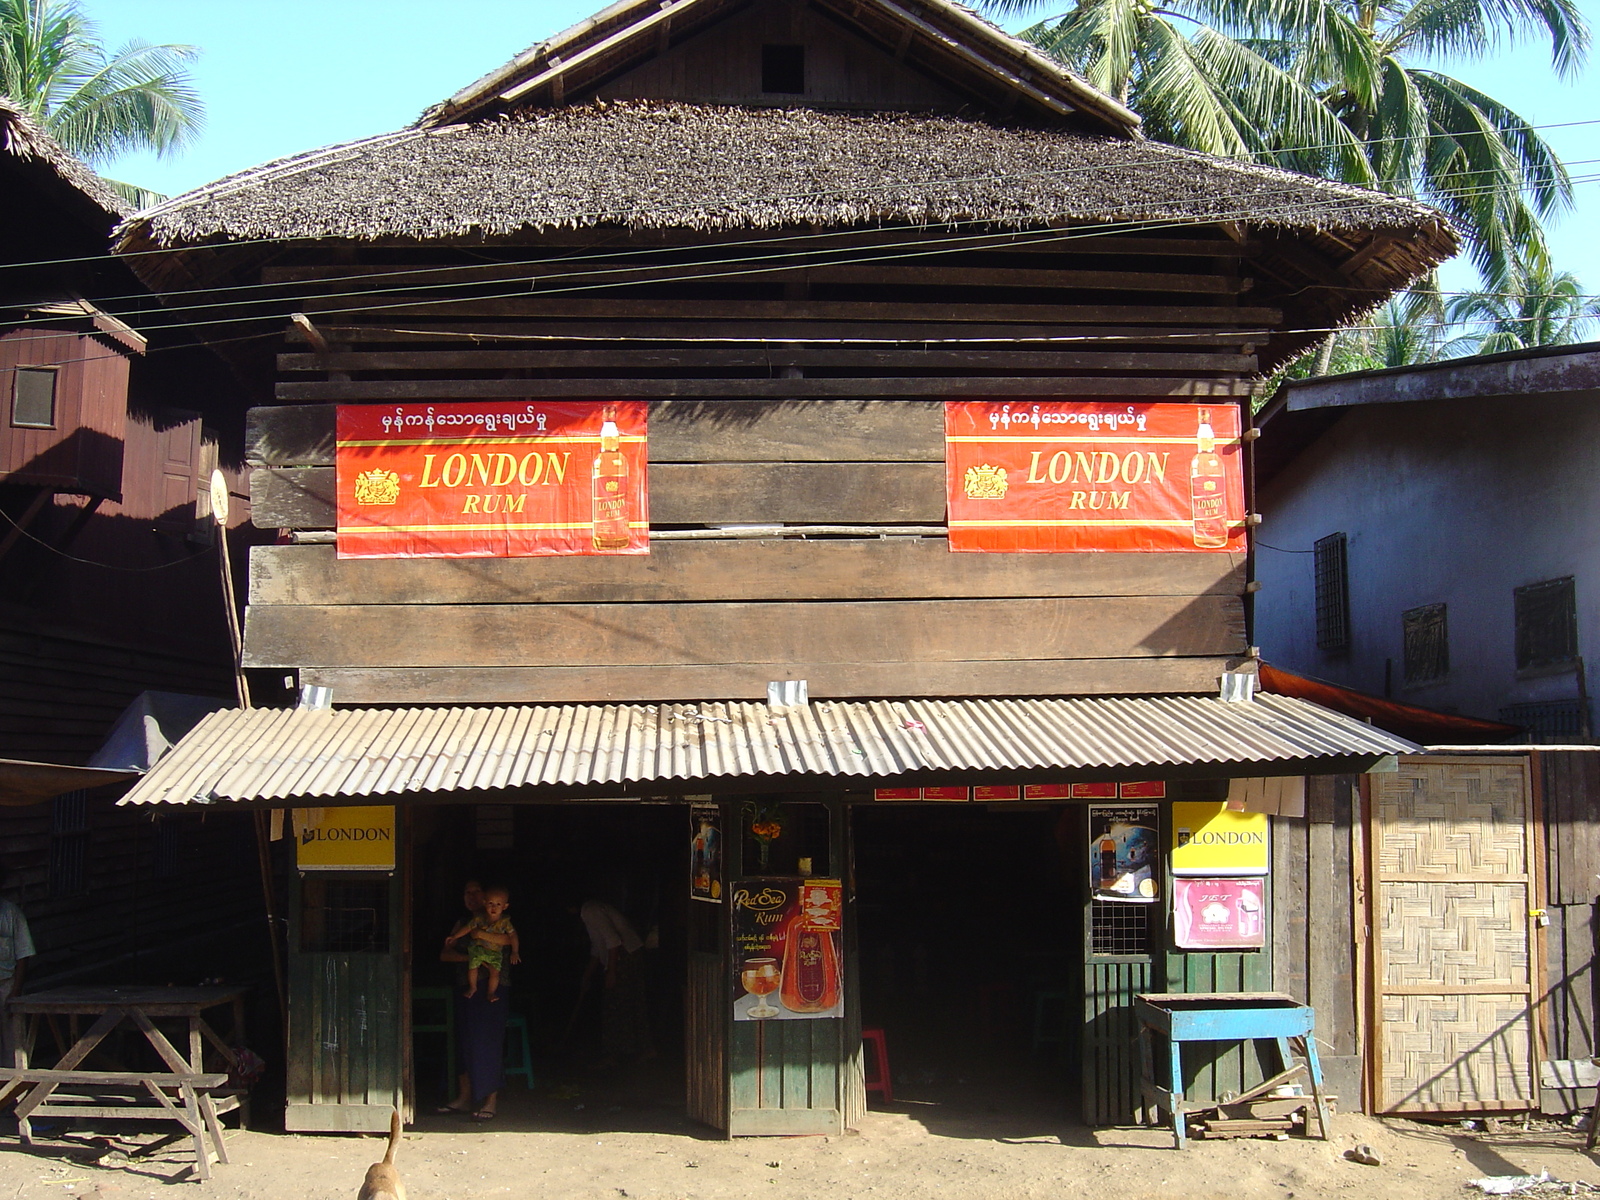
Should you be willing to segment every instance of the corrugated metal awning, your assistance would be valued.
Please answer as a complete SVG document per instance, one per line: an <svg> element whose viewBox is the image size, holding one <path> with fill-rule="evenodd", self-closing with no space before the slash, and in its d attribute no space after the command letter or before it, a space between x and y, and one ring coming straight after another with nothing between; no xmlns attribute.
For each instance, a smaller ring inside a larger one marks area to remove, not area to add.
<svg viewBox="0 0 1600 1200"><path fill-rule="evenodd" d="M680 791L740 790L954 776L1115 776L1147 771L1159 777L1356 770L1382 756L1418 751L1414 744L1306 701L1270 695L1233 703L1206 697L821 701L793 708L772 708L762 702L379 709L233 709L209 715L135 786L121 803L283 802L302 798L324 802L467 790L538 789L545 795L611 790Z"/></svg>

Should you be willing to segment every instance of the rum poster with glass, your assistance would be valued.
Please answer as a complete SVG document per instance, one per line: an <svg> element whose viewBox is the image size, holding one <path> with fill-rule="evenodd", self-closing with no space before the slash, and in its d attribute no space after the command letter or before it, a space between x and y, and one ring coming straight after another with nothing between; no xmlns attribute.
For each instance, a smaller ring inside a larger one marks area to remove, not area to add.
<svg viewBox="0 0 1600 1200"><path fill-rule="evenodd" d="M1184 552L1243 553L1246 549L1240 410L1233 400L1206 404L1156 402L1142 403L951 401L945 403L949 550L984 552Z"/></svg>
<svg viewBox="0 0 1600 1200"><path fill-rule="evenodd" d="M1159 862L1157 808L1153 805L1120 805L1089 805L1089 875L1091 895L1097 900L1120 903L1155 903L1159 893L1156 869Z"/></svg>
<svg viewBox="0 0 1600 1200"><path fill-rule="evenodd" d="M733 1016L736 1021L824 1019L843 1016L842 925L842 880L805 878L781 879L734 880L730 886L733 933Z"/></svg>
<svg viewBox="0 0 1600 1200"><path fill-rule="evenodd" d="M336 421L337 555L341 558L484 557L648 554L647 405L644 401L537 401L495 403L340 405Z"/></svg>

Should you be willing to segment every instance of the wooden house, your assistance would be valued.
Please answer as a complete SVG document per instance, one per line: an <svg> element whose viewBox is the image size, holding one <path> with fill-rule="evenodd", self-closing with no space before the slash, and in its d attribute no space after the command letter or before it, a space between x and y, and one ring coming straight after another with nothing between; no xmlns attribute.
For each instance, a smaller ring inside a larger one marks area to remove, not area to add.
<svg viewBox="0 0 1600 1200"><path fill-rule="evenodd" d="M1053 1086L1097 1122L1128 1120L1139 1107L1129 1005L1134 992L1264 990L1275 982L1274 950L1179 950L1171 930L1166 846L1191 832L1175 803L1221 811L1231 780L1359 771L1411 744L1293 699L1251 696L1249 518L1236 512L1222 552L952 553L948 406L987 403L993 425L1066 419L1065 402L1093 405L1095 421L1182 411L1184 464L1227 417L1229 455L1248 456L1251 380L1454 252L1455 236L1435 213L1408 201L1149 143L1127 109L948 0L626 0L526 51L400 131L269 163L138 214L119 235L131 267L175 305L225 302L219 348L274 399L248 415L253 520L289 536L252 552L244 663L252 672L331 692L332 705L218 714L141 781L130 802L297 809L305 829L345 806L395 806L393 874L308 872L293 882L290 1128L377 1128L413 1096L407 1061L410 986L435 951L440 895L483 860L521 885L633 863L683 994L689 1114L730 1134L831 1131L855 1125L865 1105L860 1028L880 1025L910 1053L910 1011L970 1023L1064 1063ZM358 559L340 511L337 421L457 419L460 404L491 402L512 416L574 400L648 412L648 554ZM826 1020L745 1021L731 903L690 903L688 797L716 807L726 852L721 885L804 876L842 880L843 999ZM1088 796L1141 801L1157 856L1143 905L1090 898ZM305 933L358 906L381 932L354 949ZM1236 1051L1197 1067L1200 1088L1238 1088L1256 1063ZM1277 873L1273 895L1304 894L1307 873ZM933 1057L969 1039L931 1035Z"/></svg>
<svg viewBox="0 0 1600 1200"><path fill-rule="evenodd" d="M0 855L40 948L29 982L190 982L252 965L260 929L260 891L241 870L255 862L248 820L176 812L158 821L114 804L132 777L128 772L86 768L125 709L147 691L231 697L232 671L209 507L201 507L223 438L237 438L237 393L220 361L188 335L138 332L151 299L130 271L108 253L111 230L129 211L105 183L60 148L24 113L0 99L0 184L8 201L0 233L0 806ZM248 533L248 510L241 503L233 528Z"/></svg>

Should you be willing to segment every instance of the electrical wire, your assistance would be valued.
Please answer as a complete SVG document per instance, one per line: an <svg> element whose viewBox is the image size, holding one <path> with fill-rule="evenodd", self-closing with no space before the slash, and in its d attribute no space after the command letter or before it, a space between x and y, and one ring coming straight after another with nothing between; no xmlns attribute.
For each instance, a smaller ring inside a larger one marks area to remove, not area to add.
<svg viewBox="0 0 1600 1200"><path fill-rule="evenodd" d="M591 281L566 287L545 288L536 293L539 298L602 290L627 284L660 284L716 282L769 271L775 261L815 255L815 249L764 255L740 255L679 265L696 268L692 273L680 275L659 275L648 278ZM1038 241L1065 241L1106 236L1107 231L1120 232L1192 227L1196 224L1248 219L1257 212L1256 208L1204 213L1191 217L1163 219L1135 218L1088 227ZM944 239L938 246L929 247L923 239L876 245L875 250L917 248L914 254L872 254L814 266L866 264L956 252L951 242L992 241L998 236L991 231L958 239ZM190 305L169 306L161 310L162 315L206 311L222 308L235 309L249 305L282 304L287 301L323 300L360 298L372 294L373 289L365 288L358 291L335 293L312 291L289 297L266 297L248 301L226 300ZM432 306L522 298L533 296L520 281L516 290L457 296L437 296L441 285L430 283L385 289L385 295L427 292L436 294L429 302ZM219 324L234 324L245 321L283 321L298 304L285 311L256 316L237 313L221 319L159 323L158 327L166 330L202 328ZM1315 205L1298 205L1297 215L1310 219L1319 210L1366 203L1358 197L1329 197ZM393 303L351 306L353 310L368 313L416 307L415 303L401 300ZM585 270L543 277L553 279L636 272L636 267L619 267L610 272ZM200 291L204 294L234 291L255 291L275 285L238 284ZM16 322L13 328L59 321L59 317L42 316ZM702 268L720 266L739 268L721 272L706 272ZM1299 185L1286 182L1282 192L1299 191ZM1599 173L1581 179L1582 183L1600 181ZM1314 283L1300 291L1334 286ZM838 236L859 235L860 230L841 231ZM497 281L479 281L470 286L483 286ZM839 250L861 249L857 246L843 246ZM992 224L972 220L969 224ZM471 269L482 270L482 265L473 265ZM448 267L422 270L452 270ZM805 240L816 241L814 234ZM923 230L925 226L907 227ZM409 273L420 269L406 268ZM685 247L672 248L681 252Z"/></svg>
<svg viewBox="0 0 1600 1200"><path fill-rule="evenodd" d="M69 554L32 534L1 508L0 515L18 534L53 554L72 562L103 569L133 574L143 574L193 564L203 559L205 555L215 552L215 545L207 546L189 557L147 567L132 567L103 563Z"/></svg>

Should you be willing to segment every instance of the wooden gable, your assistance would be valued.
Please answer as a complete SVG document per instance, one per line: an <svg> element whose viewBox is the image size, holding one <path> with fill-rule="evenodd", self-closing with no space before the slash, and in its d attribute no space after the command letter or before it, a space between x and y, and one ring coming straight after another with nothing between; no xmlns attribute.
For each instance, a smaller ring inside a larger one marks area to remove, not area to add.
<svg viewBox="0 0 1600 1200"><path fill-rule="evenodd" d="M970 103L968 96L865 39L861 33L800 0L763 0L733 15L600 87L594 94L597 99L666 99L702 103L750 105L801 104L809 107L956 110Z"/></svg>

